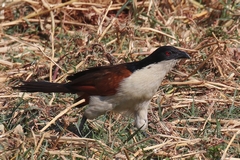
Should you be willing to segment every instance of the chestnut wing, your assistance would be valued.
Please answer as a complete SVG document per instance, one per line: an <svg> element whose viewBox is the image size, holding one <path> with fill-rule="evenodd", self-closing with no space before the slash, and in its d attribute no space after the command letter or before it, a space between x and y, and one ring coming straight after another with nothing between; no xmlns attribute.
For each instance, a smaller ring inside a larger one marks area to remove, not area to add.
<svg viewBox="0 0 240 160"><path fill-rule="evenodd" d="M94 95L107 96L114 95L117 91L118 86L119 88L119 83L125 78L131 76L132 72L128 70L126 66L122 64L119 65L99 67L91 68L82 72L79 72L67 78L71 80L71 82L67 83L67 87L71 90L75 91L76 92L84 92L88 94L89 95Z"/></svg>

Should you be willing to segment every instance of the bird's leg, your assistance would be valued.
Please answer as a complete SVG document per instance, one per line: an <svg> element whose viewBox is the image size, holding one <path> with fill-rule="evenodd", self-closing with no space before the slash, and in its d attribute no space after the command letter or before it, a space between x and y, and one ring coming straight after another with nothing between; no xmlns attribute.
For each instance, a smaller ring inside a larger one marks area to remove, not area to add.
<svg viewBox="0 0 240 160"><path fill-rule="evenodd" d="M77 108L81 108L89 103L89 95L85 94L77 94L80 96L78 98L74 100L74 104L75 103L83 99L86 101L76 106Z"/></svg>
<svg viewBox="0 0 240 160"><path fill-rule="evenodd" d="M68 126L67 129L73 133L81 137L85 136L84 131L83 133L84 124L85 124L87 119L86 116L83 116L80 122L80 125L77 124L79 123L72 125Z"/></svg>
<svg viewBox="0 0 240 160"><path fill-rule="evenodd" d="M143 130L147 129L148 125L148 120L147 116L148 112L148 108L150 101L146 101L140 104L139 105L137 108L137 109L134 114L135 116L135 125L138 129Z"/></svg>
<svg viewBox="0 0 240 160"><path fill-rule="evenodd" d="M145 131L147 130L142 130L141 133L145 138L149 138L151 136Z"/></svg>
<svg viewBox="0 0 240 160"><path fill-rule="evenodd" d="M135 112L135 126L139 129L137 130L141 130L141 132L146 138L149 137L149 136L146 131L146 130L148 126L148 120L147 116L148 112L148 107L150 103L150 101L146 101L138 105L138 109Z"/></svg>
<svg viewBox="0 0 240 160"><path fill-rule="evenodd" d="M80 123L79 128L80 131L82 131L84 127L84 125L86 122L87 118L83 115L83 116Z"/></svg>
<svg viewBox="0 0 240 160"><path fill-rule="evenodd" d="M70 126L69 125L68 130L82 137L84 135L83 132L84 125L87 119L86 116L85 117L84 114L82 118L79 126L73 125L75 126ZM78 98L74 100L74 104L75 103L83 99L86 101L82 103L76 106L76 107L81 108L88 104L89 102L89 98L87 94L78 94L79 96Z"/></svg>
<svg viewBox="0 0 240 160"><path fill-rule="evenodd" d="M83 136L83 132L84 124L86 123L87 117L83 115L83 117L82 118L78 129L79 129L80 136Z"/></svg>

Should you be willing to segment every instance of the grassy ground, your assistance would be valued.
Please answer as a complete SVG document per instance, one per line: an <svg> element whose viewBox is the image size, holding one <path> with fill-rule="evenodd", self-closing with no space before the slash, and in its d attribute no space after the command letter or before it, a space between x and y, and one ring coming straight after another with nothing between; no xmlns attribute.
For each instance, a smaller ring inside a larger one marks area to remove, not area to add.
<svg viewBox="0 0 240 160"><path fill-rule="evenodd" d="M102 1L98 0L81 2L75 1L29 1L18 1L2 2L0 10L0 129L0 159L161 159L229 159L240 158L240 51L240 1L190 0L169 0L157 1L151 0L135 1L125 4L120 1ZM170 74L168 74L158 92L153 98L149 112L149 128L147 132L150 136L146 138L134 128L132 117L111 113L88 122L85 132L91 127L93 131L91 136L83 138L78 137L66 129L68 125L78 123L83 110L72 106L75 95L66 94L20 93L10 87L19 84L21 80L44 80L58 82L65 82L66 75L94 66L116 64L140 59L149 54L156 48L164 45L173 45L185 51L191 55L191 60L181 61ZM53 123L53 119L65 124Z"/></svg>

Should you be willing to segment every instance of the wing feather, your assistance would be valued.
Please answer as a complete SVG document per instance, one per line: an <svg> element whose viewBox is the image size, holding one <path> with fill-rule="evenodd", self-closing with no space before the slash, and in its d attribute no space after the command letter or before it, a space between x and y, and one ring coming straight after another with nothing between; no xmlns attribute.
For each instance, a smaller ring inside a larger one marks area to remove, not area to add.
<svg viewBox="0 0 240 160"><path fill-rule="evenodd" d="M126 66L121 64L120 65L114 66L108 66L91 68L82 72L80 72L68 77L69 80L72 80L67 85L70 90L74 90L77 92L84 92L90 95L110 96L116 93L119 86L119 83L125 78L130 76L132 72L128 70Z"/></svg>

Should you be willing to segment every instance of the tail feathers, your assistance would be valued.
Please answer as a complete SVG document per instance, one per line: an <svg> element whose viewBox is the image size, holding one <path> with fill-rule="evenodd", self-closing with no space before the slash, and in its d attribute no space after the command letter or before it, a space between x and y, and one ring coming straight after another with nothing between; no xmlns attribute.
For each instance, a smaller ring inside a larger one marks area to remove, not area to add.
<svg viewBox="0 0 240 160"><path fill-rule="evenodd" d="M28 82L24 81L22 85L16 87L12 87L13 89L17 89L24 92L41 92L48 93L55 92L72 93L66 86L65 84L56 83L46 82L38 82L32 81Z"/></svg>

